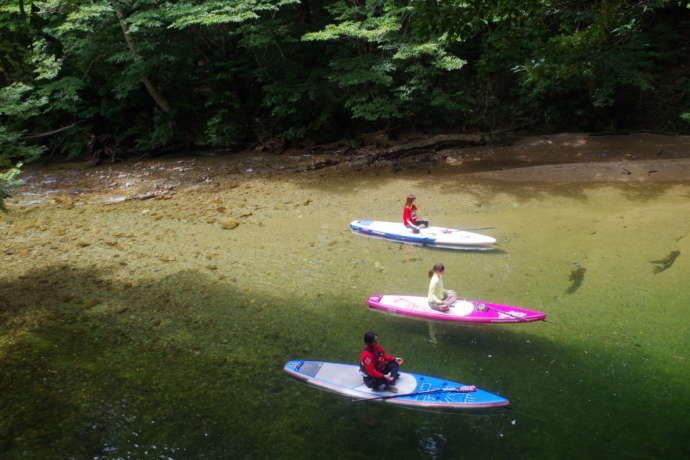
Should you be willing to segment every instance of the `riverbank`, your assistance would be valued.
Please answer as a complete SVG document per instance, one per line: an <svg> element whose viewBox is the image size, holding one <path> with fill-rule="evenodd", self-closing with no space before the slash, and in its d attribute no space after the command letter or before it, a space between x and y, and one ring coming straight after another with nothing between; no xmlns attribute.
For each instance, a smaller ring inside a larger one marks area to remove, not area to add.
<svg viewBox="0 0 690 460"><path fill-rule="evenodd" d="M597 136L579 133L565 133L556 135L527 137L513 140L510 145L485 145L447 149L441 148L412 150L398 158L382 160L380 153L395 145L376 136L367 138L371 143L356 150L346 149L339 145L313 150L290 150L277 154L262 151L222 152L206 152L189 155L136 160L93 166L78 162L28 166L23 176L26 185L7 201L9 206L29 206L44 203L71 206L90 202L108 204L131 200L145 200L153 198L168 198L178 191L233 187L246 181L298 175L309 180L314 177L335 177L351 173L358 174L365 171L400 173L419 171L437 174L459 174L471 178L507 181L559 183L589 182L598 183L614 182L623 183L683 182L690 178L690 136L666 136L654 134L641 134L618 136ZM414 143L414 137L403 142Z"/></svg>

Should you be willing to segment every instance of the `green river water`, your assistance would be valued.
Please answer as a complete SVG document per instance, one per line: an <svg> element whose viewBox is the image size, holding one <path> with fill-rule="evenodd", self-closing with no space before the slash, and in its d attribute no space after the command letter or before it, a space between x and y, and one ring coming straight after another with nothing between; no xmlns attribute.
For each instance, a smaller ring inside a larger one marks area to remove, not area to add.
<svg viewBox="0 0 690 460"><path fill-rule="evenodd" d="M690 184L535 184L489 181L458 174L372 173L246 179L181 190L162 199L132 200L112 204L80 203L60 195L32 206L13 206L0 219L0 414L0 459L260 459L264 458L393 459L690 458L690 220ZM365 331L374 329L388 352L407 358L403 369L472 384L511 399L511 408L455 413L416 411L381 403L359 403L300 384L282 373L286 360L303 359L356 363ZM428 269L437 261L446 265L445 285L467 298L546 311L547 322L476 327L435 324L436 343L431 343L428 323L369 312L365 302L368 295L383 293L426 295ZM457 228L491 226L501 249L492 253L453 252L410 247L351 234L347 224L354 219L398 220L405 195L416 193L421 215L440 225Z"/></svg>

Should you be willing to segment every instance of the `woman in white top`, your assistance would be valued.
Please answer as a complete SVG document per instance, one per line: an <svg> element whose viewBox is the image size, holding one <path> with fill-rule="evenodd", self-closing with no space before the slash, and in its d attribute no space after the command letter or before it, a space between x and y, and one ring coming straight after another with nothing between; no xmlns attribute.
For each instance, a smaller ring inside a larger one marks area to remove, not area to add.
<svg viewBox="0 0 690 460"><path fill-rule="evenodd" d="M445 269L444 265L440 263L436 263L428 273L430 280L428 294L428 303L431 308L443 312L447 312L452 305L457 299L457 295L455 291L445 289L443 283L443 276Z"/></svg>

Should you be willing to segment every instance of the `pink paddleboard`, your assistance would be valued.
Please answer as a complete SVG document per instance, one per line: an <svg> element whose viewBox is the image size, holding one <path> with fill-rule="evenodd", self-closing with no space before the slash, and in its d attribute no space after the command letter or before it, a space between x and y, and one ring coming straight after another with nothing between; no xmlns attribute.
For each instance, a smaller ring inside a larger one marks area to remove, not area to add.
<svg viewBox="0 0 690 460"><path fill-rule="evenodd" d="M367 302L369 307L374 310L423 319L470 323L512 323L531 322L545 319L547 314L539 312L522 309L510 306L474 301L458 300L448 312L440 312L429 307L426 297L416 296L388 295L374 295L369 297Z"/></svg>

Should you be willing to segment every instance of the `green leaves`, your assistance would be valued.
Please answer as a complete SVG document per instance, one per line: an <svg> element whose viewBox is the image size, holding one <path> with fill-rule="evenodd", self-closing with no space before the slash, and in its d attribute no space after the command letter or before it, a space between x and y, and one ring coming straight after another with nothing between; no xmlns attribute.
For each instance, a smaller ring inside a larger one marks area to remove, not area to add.
<svg viewBox="0 0 690 460"><path fill-rule="evenodd" d="M18 179L21 169L22 164L20 163L5 172L0 172L0 210L6 212L7 210L5 207L4 200L9 197L11 193L17 186L21 185L21 181ZM6 142L4 128L0 125L0 147Z"/></svg>
<svg viewBox="0 0 690 460"><path fill-rule="evenodd" d="M53 81L41 86L37 93L49 101L48 108L44 111L61 111L76 114L83 109L82 104L83 100L79 93L85 86L85 82L79 78L73 77L66 77L61 79Z"/></svg>
<svg viewBox="0 0 690 460"><path fill-rule="evenodd" d="M392 0L376 0L354 5L343 1L333 3L329 8L335 19L335 23L328 24L320 30L305 34L301 40L328 42L334 49L330 67L334 70L329 79L348 91L344 97L344 105L350 110L353 117L370 121L406 118L422 112L431 107L432 102L430 97L432 86L442 84L444 73L460 70L466 61L453 54L444 34L440 33L430 36L415 26L417 10L413 4Z"/></svg>
<svg viewBox="0 0 690 460"><path fill-rule="evenodd" d="M172 21L168 27L175 29L184 29L191 26L210 26L228 24L237 24L260 18L260 14L268 12L274 12L285 6L299 4L299 0L245 0L231 2L219 0L215 1L191 2L183 2L167 6L167 12Z"/></svg>
<svg viewBox="0 0 690 460"><path fill-rule="evenodd" d="M75 9L70 2L58 1L51 2L53 7L57 9L65 9L69 12L64 20L61 24L54 28L54 32L60 35L65 35L71 33L90 33L95 31L100 24L114 21L114 10L109 2L104 0L80 4ZM52 14L50 7L43 12L47 15Z"/></svg>
<svg viewBox="0 0 690 460"><path fill-rule="evenodd" d="M384 16L369 18L365 21L359 22L348 20L338 24L329 24L321 31L309 33L304 35L303 40L307 41L322 40L327 40L343 38L357 38L365 40L369 42L377 42L384 41L388 33L399 31L401 27L397 17Z"/></svg>
<svg viewBox="0 0 690 460"><path fill-rule="evenodd" d="M40 113L40 109L48 103L48 98L38 95L32 93L33 87L18 82L0 89L0 115L5 115L15 117L18 119L27 119Z"/></svg>
<svg viewBox="0 0 690 460"><path fill-rule="evenodd" d="M455 56L445 54L438 57L433 62L434 66L440 69L448 71L459 70L468 62Z"/></svg>
<svg viewBox="0 0 690 460"><path fill-rule="evenodd" d="M47 51L47 43L45 39L39 39L32 44L32 51L31 62L33 65L36 80L49 80L57 76L61 68L62 62L52 54Z"/></svg>
<svg viewBox="0 0 690 460"><path fill-rule="evenodd" d="M22 140L23 132L12 130L5 126L0 126L0 169L8 168L12 169L14 167L19 168L20 160L27 162L36 160L45 150L44 146L36 145L29 145Z"/></svg>
<svg viewBox="0 0 690 460"><path fill-rule="evenodd" d="M180 0L40 0L33 3L8 1L0 5L0 114L5 142L11 163L37 153L19 133L59 133L40 138L52 151L74 156L93 148L87 139L104 139L101 151L142 151L174 145L243 145L274 137L290 140L341 137L357 130L408 126L437 128L492 129L520 117L555 128L610 126L611 117L638 113L654 91L668 87L668 100L678 101L666 117L684 128L677 114L687 112L690 97L680 80L690 76L676 64L687 56L688 27L682 18L688 1L652 0L637 3L621 0L593 3L534 0Z"/></svg>
<svg viewBox="0 0 690 460"><path fill-rule="evenodd" d="M48 103L48 98L32 93L33 87L20 83L13 84L0 89L0 168L8 168L18 161L33 161L45 150L43 146L27 145L22 139L23 131L21 127L23 121L41 113L41 109Z"/></svg>

